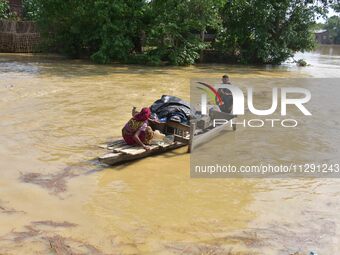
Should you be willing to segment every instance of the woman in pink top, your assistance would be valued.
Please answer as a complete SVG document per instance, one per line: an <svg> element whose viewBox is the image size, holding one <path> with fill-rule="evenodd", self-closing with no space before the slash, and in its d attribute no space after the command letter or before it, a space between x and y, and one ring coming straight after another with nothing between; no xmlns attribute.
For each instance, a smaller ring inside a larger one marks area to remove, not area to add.
<svg viewBox="0 0 340 255"><path fill-rule="evenodd" d="M145 107L140 112L136 112L135 107L132 112L133 117L128 121L122 130L122 135L124 139L127 144L132 145L136 144L141 146L145 149L149 151L150 147L146 145L149 144L150 140L153 138L153 132L150 126L148 126L148 120L151 116L151 112L149 108Z"/></svg>

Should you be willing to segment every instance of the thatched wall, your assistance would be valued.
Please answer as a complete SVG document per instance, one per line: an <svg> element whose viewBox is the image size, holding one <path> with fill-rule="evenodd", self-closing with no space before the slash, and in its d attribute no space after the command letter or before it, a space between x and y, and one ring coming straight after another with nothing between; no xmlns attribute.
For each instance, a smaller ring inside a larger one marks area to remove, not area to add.
<svg viewBox="0 0 340 255"><path fill-rule="evenodd" d="M26 53L29 53L38 51L37 47L40 41L40 35L38 32L37 27L35 23L30 21L16 21L0 20L0 52Z"/></svg>

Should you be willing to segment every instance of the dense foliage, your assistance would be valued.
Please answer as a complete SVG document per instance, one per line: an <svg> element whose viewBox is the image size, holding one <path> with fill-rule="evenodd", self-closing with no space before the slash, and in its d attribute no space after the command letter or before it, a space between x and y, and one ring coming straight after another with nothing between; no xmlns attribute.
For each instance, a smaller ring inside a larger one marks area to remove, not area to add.
<svg viewBox="0 0 340 255"><path fill-rule="evenodd" d="M294 0L282 0L278 1L272 0L240 0L228 3L223 7L221 16L223 20L223 31L220 35L220 49L236 61L244 63L253 63L257 64L266 63L280 63L290 57L294 52L308 50L312 49L314 45L314 38L310 30L314 22L315 15L320 13L320 9L314 6L304 4L304 1Z"/></svg>
<svg viewBox="0 0 340 255"><path fill-rule="evenodd" d="M38 21L43 35L47 40L49 46L59 50L63 53L73 57L90 56L95 61L103 63L107 63L112 60L124 61L130 54L134 47L134 39L138 37L141 19L144 5L142 0L119 0L115 1L105 0L75 0L71 1L57 0L45 0L40 2L39 9L40 14Z"/></svg>
<svg viewBox="0 0 340 255"><path fill-rule="evenodd" d="M23 17L18 17L15 13L11 12L8 0L0 0L0 19L21 20L21 19L28 20L37 20L39 11L38 7L39 1L37 0L22 0L23 8Z"/></svg>
<svg viewBox="0 0 340 255"><path fill-rule="evenodd" d="M8 19L10 17L9 6L8 2L3 0L0 0L0 19Z"/></svg>
<svg viewBox="0 0 340 255"><path fill-rule="evenodd" d="M192 1L174 0L155 0L150 3L150 6L153 17L152 18L152 25L147 34L147 44L155 48L149 54L160 57L162 60L166 60L175 65L179 65L192 64L200 57L200 53L204 48L208 47L208 43L204 42L200 35L208 30L208 28L218 30L219 24L218 7L213 0L196 0Z"/></svg>
<svg viewBox="0 0 340 255"><path fill-rule="evenodd" d="M335 10L333 11L340 12L340 3L334 3L332 6L332 8Z"/></svg>
<svg viewBox="0 0 340 255"><path fill-rule="evenodd" d="M62 0L48 0L40 2L39 11L40 9L39 23L43 33L48 40L50 46L60 50L68 55L75 57L90 55L93 60L100 63L107 63L113 60L157 64L163 61L176 65L193 64L199 57L199 52L207 45L200 40L200 33L205 30L208 25L212 27L216 25L217 12L213 8L212 0L196 0L192 1L170 0L149 1L137 0L120 0L116 1L104 0L95 0L66 2Z"/></svg>
<svg viewBox="0 0 340 255"><path fill-rule="evenodd" d="M334 43L339 44L340 42L340 17L338 16L333 16L329 18L328 19L324 27L324 28L328 30L330 34L330 37L333 39Z"/></svg>
<svg viewBox="0 0 340 255"><path fill-rule="evenodd" d="M39 1L33 0L22 0L23 8L23 19L28 20L36 20L38 19L39 7Z"/></svg>
<svg viewBox="0 0 340 255"><path fill-rule="evenodd" d="M175 65L185 65L194 63L199 59L204 49L217 50L223 56L225 61L262 64L267 63L278 64L290 57L294 52L308 50L313 47L314 39L311 32L316 14L321 13L321 8L298 0L114 0L74 0L70 1L60 0L24 0L24 10L25 16L38 21L41 31L49 50L59 51L72 57L80 57L87 56L99 63L107 63L114 61L148 64L159 64L163 62ZM212 44L203 39L206 32L216 35L216 39Z"/></svg>

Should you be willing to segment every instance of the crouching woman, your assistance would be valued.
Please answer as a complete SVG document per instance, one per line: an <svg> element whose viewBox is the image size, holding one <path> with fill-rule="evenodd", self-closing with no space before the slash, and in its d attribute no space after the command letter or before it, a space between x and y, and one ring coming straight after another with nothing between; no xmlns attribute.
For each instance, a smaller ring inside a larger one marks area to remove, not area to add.
<svg viewBox="0 0 340 255"><path fill-rule="evenodd" d="M151 112L149 108L144 108L139 112L137 112L135 106L132 111L132 116L133 116L126 124L122 130L122 134L123 138L127 144L132 145L137 145L141 146L146 150L150 150L149 143L152 139L154 134L152 129L148 124L148 120L151 116Z"/></svg>

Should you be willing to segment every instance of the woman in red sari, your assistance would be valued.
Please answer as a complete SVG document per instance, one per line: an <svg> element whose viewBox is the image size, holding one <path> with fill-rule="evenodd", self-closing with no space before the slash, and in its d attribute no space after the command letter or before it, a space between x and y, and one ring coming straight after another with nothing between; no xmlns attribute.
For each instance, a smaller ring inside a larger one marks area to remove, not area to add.
<svg viewBox="0 0 340 255"><path fill-rule="evenodd" d="M148 145L150 141L153 137L153 132L150 126L148 126L148 120L151 116L151 112L149 108L143 108L140 112L136 112L135 106L132 111L132 116L133 116L126 124L122 130L122 135L126 143L130 145L134 145L134 144L142 146L145 150L149 150L150 148Z"/></svg>

